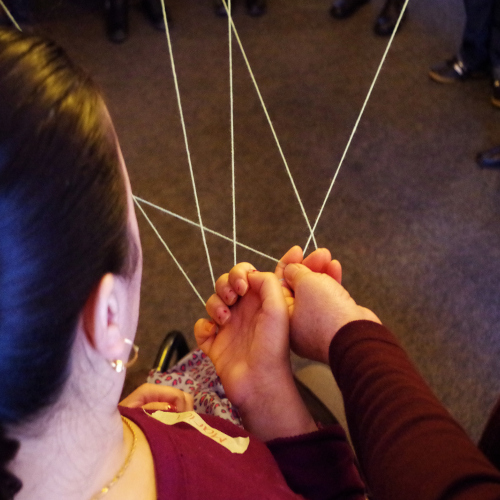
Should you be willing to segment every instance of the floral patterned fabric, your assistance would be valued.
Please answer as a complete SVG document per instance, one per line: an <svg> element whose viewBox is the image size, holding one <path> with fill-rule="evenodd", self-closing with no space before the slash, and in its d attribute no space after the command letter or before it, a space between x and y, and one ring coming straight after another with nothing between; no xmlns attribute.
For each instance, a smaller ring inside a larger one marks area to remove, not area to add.
<svg viewBox="0 0 500 500"><path fill-rule="evenodd" d="M198 349L190 353L183 358L172 368L165 372L151 371L147 380L150 383L167 385L184 391L191 394L194 399L194 409L197 413L217 416L225 419L243 428L238 411L227 398L223 387L211 361L202 351Z"/></svg>

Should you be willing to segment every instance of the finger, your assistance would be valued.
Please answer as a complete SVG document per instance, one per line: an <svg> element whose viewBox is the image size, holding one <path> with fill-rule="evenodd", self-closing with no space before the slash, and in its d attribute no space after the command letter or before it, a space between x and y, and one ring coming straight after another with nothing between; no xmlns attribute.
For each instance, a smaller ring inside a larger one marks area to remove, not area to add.
<svg viewBox="0 0 500 500"><path fill-rule="evenodd" d="M158 402L165 403L176 404L178 400L183 399L183 391L172 387L146 383L140 386L135 390L126 398L120 403L122 406L133 407L140 407L151 402L158 403Z"/></svg>
<svg viewBox="0 0 500 500"><path fill-rule="evenodd" d="M271 273L251 273L248 278L252 290L258 293L262 303L262 309L265 311L272 311L273 314L279 314L280 309L285 314L287 314L285 298L283 294L281 285L275 274Z"/></svg>
<svg viewBox="0 0 500 500"><path fill-rule="evenodd" d="M238 295L234 290L229 283L229 273L227 273L218 278L215 287L215 291L217 295L221 298L226 305L232 305L237 301Z"/></svg>
<svg viewBox="0 0 500 500"><path fill-rule="evenodd" d="M310 254L303 260L302 264L307 267L314 272L325 273L328 266L332 260L331 254L329 250L325 248L319 248Z"/></svg>
<svg viewBox="0 0 500 500"><path fill-rule="evenodd" d="M307 267L301 264L289 264L285 269L284 276L288 284L292 290L295 290L298 284L303 277L313 272Z"/></svg>
<svg viewBox="0 0 500 500"><path fill-rule="evenodd" d="M303 253L301 247L296 245L289 250L283 256L278 263L275 270L275 274L277 275L278 279L283 278L283 271L287 264L294 263L301 263L303 259Z"/></svg>
<svg viewBox="0 0 500 500"><path fill-rule="evenodd" d="M325 272L334 279L340 284L342 283L342 268L340 262L337 260L332 260L328 265Z"/></svg>
<svg viewBox="0 0 500 500"><path fill-rule="evenodd" d="M184 411L182 410L178 410L177 406L173 404L168 403L152 402L153 403L148 403L144 405L142 405L142 408L146 410L151 410L162 411L173 412Z"/></svg>
<svg viewBox="0 0 500 500"><path fill-rule="evenodd" d="M229 284L234 291L240 296L244 296L248 289L248 281L247 277L250 272L255 271L255 267L249 263L244 262L238 264L233 267L229 273Z"/></svg>
<svg viewBox="0 0 500 500"><path fill-rule="evenodd" d="M213 294L206 303L206 310L209 315L213 320L213 321L219 325L223 325L229 320L230 316L230 308L217 294Z"/></svg>
<svg viewBox="0 0 500 500"><path fill-rule="evenodd" d="M217 332L217 325L213 322L202 318L197 321L194 327L194 333L196 341L198 346L204 353L208 355L213 342L216 336Z"/></svg>
<svg viewBox="0 0 500 500"><path fill-rule="evenodd" d="M297 245L286 252L284 256L280 260L277 265L275 269L275 273L281 284L285 298L293 295L284 277L284 270L288 264L293 263L301 263L303 259L303 253L302 248Z"/></svg>

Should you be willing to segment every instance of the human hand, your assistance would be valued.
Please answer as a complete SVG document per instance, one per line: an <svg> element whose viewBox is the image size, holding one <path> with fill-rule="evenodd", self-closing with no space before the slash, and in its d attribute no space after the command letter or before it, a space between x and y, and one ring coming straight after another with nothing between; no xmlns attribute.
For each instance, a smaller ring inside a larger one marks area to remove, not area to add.
<svg viewBox="0 0 500 500"><path fill-rule="evenodd" d="M287 299L290 318L290 338L292 350L302 357L328 363L329 347L333 337L341 327L352 321L359 320L369 320L381 323L377 316L370 310L357 305L346 290L340 285L341 271L340 264L336 261L325 262L323 253L316 272L301 264L288 264L283 272L284 279L293 292L293 298Z"/></svg>
<svg viewBox="0 0 500 500"><path fill-rule="evenodd" d="M178 412L192 411L194 407L193 397L189 394L176 388L160 385L145 383L140 386L118 404L122 407L135 408L141 407L147 410L156 410Z"/></svg>
<svg viewBox="0 0 500 500"><path fill-rule="evenodd" d="M208 300L206 308L213 321L202 319L195 324L195 335L198 345L212 360L229 399L238 407L246 428L264 440L299 434L315 430L316 426L296 390L291 369L289 353L288 311L278 277L271 273L258 273L250 264L244 263L236 266L216 282L216 293Z"/></svg>
<svg viewBox="0 0 500 500"><path fill-rule="evenodd" d="M332 260L331 254L329 250L325 248L319 248L315 250L304 259L302 250L300 246L295 246L288 250L280 260L276 266L275 273L282 284L291 291L284 277L284 270L288 264L297 263L302 264L314 272L328 274L340 284L342 281L342 269L339 260ZM284 296L289 296L294 294L287 294Z"/></svg>

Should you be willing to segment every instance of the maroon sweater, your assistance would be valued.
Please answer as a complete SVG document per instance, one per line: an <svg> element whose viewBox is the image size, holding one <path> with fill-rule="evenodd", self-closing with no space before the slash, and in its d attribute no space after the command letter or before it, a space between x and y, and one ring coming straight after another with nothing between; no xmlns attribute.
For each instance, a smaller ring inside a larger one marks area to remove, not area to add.
<svg viewBox="0 0 500 500"><path fill-rule="evenodd" d="M347 419L356 451L374 500L445 500L481 500L500 499L500 472L491 464L434 396L393 335L383 326L367 321L357 321L344 326L333 339L330 348L330 365L344 397ZM500 412L493 415L481 442L483 450L490 450L492 459L500 453Z"/></svg>
<svg viewBox="0 0 500 500"><path fill-rule="evenodd" d="M200 415L206 423L232 437L250 436L250 445L244 454L233 454L186 423L166 425L146 415L143 410L119 407L121 414L133 421L140 427L148 440L154 460L158 500L180 499L184 500L197 499L298 499L300 494L312 499L362 500L364 496L364 487L353 461L353 455L340 426L333 426L307 435L272 441L268 446L228 421L209 415Z"/></svg>

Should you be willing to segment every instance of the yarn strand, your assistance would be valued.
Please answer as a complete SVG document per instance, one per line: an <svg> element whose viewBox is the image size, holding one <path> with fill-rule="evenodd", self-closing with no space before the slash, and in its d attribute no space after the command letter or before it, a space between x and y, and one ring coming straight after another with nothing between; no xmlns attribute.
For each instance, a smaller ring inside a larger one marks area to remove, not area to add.
<svg viewBox="0 0 500 500"><path fill-rule="evenodd" d="M214 288L215 288L215 280L209 251L205 236L205 232L202 220L194 175L186 128L180 95L179 87L172 47L165 5L165 1L161 0L163 16L165 26L165 30L168 46L175 89L182 128L189 167L191 178L194 196L201 233L211 277Z"/></svg>
<svg viewBox="0 0 500 500"><path fill-rule="evenodd" d="M382 57L363 104L351 133L344 151L328 190L317 217L312 230L312 236L315 232L319 221L323 213L326 204L348 151L354 136L356 134L358 127L374 88L393 42L395 36L407 7L409 0L405 0L404 4L388 43ZM305 254L312 238L310 235L304 247L304 254Z"/></svg>

